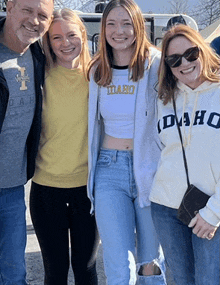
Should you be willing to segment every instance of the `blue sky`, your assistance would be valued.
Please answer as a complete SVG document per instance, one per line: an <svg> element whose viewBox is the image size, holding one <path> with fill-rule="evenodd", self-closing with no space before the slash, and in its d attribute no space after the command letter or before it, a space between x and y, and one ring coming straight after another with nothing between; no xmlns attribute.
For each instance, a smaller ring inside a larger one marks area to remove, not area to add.
<svg viewBox="0 0 220 285"><path fill-rule="evenodd" d="M141 8L142 12L147 12L151 11L154 13L164 13L168 11L170 6L170 0L135 0L135 1L139 6ZM189 7L192 8L197 2L197 0L189 0L188 3Z"/></svg>

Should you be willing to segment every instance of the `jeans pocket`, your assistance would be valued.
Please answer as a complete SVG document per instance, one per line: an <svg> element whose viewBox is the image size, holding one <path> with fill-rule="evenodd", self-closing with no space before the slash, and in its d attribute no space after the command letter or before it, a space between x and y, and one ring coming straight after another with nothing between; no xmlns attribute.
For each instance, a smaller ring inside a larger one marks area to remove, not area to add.
<svg viewBox="0 0 220 285"><path fill-rule="evenodd" d="M112 157L106 154L100 154L98 159L97 162L97 167L106 167L110 166L112 161Z"/></svg>

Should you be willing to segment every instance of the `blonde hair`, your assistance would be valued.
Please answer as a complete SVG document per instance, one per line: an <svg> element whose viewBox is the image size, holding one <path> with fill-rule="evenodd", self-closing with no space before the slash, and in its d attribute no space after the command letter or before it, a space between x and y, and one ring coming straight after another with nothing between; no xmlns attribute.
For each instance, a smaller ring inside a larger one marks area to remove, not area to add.
<svg viewBox="0 0 220 285"><path fill-rule="evenodd" d="M82 50L79 59L83 71L86 78L87 72L88 64L90 60L90 55L88 46L87 35L86 29L82 21L77 14L77 13L70 9L66 8L63 9L55 10L53 14L53 19L51 25L55 22L62 20L64 20L75 24L78 25L82 34ZM46 69L47 71L55 66L56 66L56 56L52 49L49 36L49 31L47 31L45 35L43 37L43 48L46 58Z"/></svg>
<svg viewBox="0 0 220 285"><path fill-rule="evenodd" d="M106 86L110 84L112 79L112 72L113 56L112 47L107 43L106 38L106 20L111 10L117 7L123 7L128 13L131 18L133 24L135 40L134 45L134 52L129 64L129 69L132 74L131 79L136 82L143 77L144 73L144 64L146 59L149 55L149 47L153 45L148 41L146 34L144 20L141 12L139 8L135 2L131 0L111 0L107 5L103 13L101 24L101 29L99 49L97 53L90 63L89 65L88 80L90 76L90 71L93 66L97 66L94 75L94 79L97 84L101 86Z"/></svg>
<svg viewBox="0 0 220 285"><path fill-rule="evenodd" d="M165 61L165 57L170 43L174 38L180 37L184 37L189 40L193 44L200 48L200 53L199 57L202 63L203 69L202 67L201 76L206 80L212 82L219 82L220 80L219 70L220 66L220 59L214 52L209 45L205 42L200 33L188 26L180 24L180 25L175 26L166 32L163 39L162 44L162 51L161 60L158 72L159 82L159 88L158 95L159 93L159 98L163 101L164 105L171 101L177 87L177 79L172 73L171 69Z"/></svg>

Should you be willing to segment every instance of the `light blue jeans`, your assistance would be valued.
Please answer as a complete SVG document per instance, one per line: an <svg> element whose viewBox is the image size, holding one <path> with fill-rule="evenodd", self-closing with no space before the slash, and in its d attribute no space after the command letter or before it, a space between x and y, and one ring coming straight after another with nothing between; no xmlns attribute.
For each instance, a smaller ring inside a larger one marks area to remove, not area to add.
<svg viewBox="0 0 220 285"><path fill-rule="evenodd" d="M0 285L26 285L25 253L26 239L26 227L25 214L26 208L24 198L24 185L16 187L3 189L4 188L0 188Z"/></svg>
<svg viewBox="0 0 220 285"><path fill-rule="evenodd" d="M106 149L101 149L96 168L95 181L95 214L100 235L103 247L103 255L105 271L108 285L132 285L136 284L159 285L166 284L164 274L164 266L162 266L163 255L160 249L151 217L151 212L150 207L140 208L138 204L137 193L133 171L133 155L132 151L122 151ZM142 264L150 263L154 259L161 269L162 275L144 276L140 276L136 274Z"/></svg>
<svg viewBox="0 0 220 285"><path fill-rule="evenodd" d="M174 279L178 285L220 285L220 227L216 232L215 236L210 240L199 238L194 234L192 233L192 229L185 225L177 219L177 210L154 203L152 203L151 206L153 219L158 236L164 251L165 259L169 267L173 274Z"/></svg>

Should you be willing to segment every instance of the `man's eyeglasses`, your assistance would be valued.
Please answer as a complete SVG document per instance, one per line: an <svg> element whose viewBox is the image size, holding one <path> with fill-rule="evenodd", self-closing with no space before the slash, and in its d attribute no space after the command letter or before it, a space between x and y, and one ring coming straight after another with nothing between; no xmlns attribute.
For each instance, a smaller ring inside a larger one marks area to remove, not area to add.
<svg viewBox="0 0 220 285"><path fill-rule="evenodd" d="M174 54L167 56L165 56L165 60L168 65L172 68L179 67L182 63L182 58L184 57L187 61L192 62L198 59L200 50L196 45L196 47L192 47L186 50L182 55L180 54Z"/></svg>

